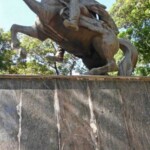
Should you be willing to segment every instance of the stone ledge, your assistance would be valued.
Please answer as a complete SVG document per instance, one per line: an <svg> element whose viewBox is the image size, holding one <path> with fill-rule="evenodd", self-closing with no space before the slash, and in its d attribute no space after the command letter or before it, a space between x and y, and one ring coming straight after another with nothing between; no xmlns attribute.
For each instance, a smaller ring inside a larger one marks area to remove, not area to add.
<svg viewBox="0 0 150 150"><path fill-rule="evenodd" d="M0 75L0 79L34 79L51 80L55 79L64 80L62 79L69 80L84 80L82 81L86 80L93 81L93 80L100 81L150 81L150 77L146 77L132 76L90 76L86 75L72 76L67 76L57 75L59 76L53 75L48 75L50 76L46 75Z"/></svg>

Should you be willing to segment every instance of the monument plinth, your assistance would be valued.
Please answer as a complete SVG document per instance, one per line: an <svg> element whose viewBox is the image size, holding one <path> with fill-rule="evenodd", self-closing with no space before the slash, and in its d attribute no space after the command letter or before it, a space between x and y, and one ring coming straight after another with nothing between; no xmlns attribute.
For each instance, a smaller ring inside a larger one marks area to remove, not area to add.
<svg viewBox="0 0 150 150"><path fill-rule="evenodd" d="M70 76L66 77L62 76L9 76L0 76L0 149L3 150L79 150L148 150L150 149L150 83L150 78L134 77L120 77L76 76Z"/></svg>

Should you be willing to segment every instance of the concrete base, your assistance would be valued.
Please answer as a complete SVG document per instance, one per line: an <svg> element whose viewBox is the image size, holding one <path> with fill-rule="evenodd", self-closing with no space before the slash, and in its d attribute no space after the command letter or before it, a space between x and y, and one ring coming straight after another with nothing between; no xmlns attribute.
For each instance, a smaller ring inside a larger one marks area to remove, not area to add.
<svg viewBox="0 0 150 150"><path fill-rule="evenodd" d="M59 76L51 76L47 77L39 76L0 76L0 150L150 150L150 78L122 77L116 77L80 76L69 77Z"/></svg>

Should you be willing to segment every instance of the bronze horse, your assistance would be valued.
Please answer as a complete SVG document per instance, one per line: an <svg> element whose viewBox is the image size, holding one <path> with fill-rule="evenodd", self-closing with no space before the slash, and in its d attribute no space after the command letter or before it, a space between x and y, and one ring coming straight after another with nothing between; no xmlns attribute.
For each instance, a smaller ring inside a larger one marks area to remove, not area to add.
<svg viewBox="0 0 150 150"><path fill-rule="evenodd" d="M39 39L42 40L49 38L56 42L58 44L66 51L82 59L82 60L85 65L90 71L86 74L95 75L103 75L109 72L114 71L118 71L118 75L126 76L131 75L134 68L137 62L137 51L135 47L128 41L123 39L118 39L116 34L118 31L115 24L111 18L105 10L104 7L97 2L93 0L84 0L81 3L81 14L79 22L79 31L74 31L65 27L63 24L63 21L67 13L67 4L66 0L43 0L40 2L33 0L24 0L25 3L30 7L32 11L36 13L38 17L34 26L27 27L18 25L14 25L11 27L12 37L12 44L14 47L18 45L19 42L17 38L17 33L20 32ZM120 47L123 52L125 56L117 67L114 57Z"/></svg>

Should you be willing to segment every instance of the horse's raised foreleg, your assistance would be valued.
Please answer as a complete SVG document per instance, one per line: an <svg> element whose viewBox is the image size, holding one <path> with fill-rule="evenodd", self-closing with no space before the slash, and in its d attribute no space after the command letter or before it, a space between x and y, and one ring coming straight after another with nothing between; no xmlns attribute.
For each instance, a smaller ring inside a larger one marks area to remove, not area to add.
<svg viewBox="0 0 150 150"><path fill-rule="evenodd" d="M12 48L18 48L19 44L19 40L17 38L17 34L18 32L23 33L32 37L37 38L38 38L37 30L35 26L23 26L14 24L13 26L12 24L11 31L11 35L12 45L11 43Z"/></svg>
<svg viewBox="0 0 150 150"><path fill-rule="evenodd" d="M93 75L98 75L107 74L108 72L117 71L118 69L118 68L114 59L114 56L117 51L118 51L119 47L119 45L118 40L116 40L112 37L106 36L106 38L104 34L103 39L100 37L98 37L94 38L93 43L93 45L95 49L100 56L106 63L104 66L91 69L88 73L88 74Z"/></svg>

